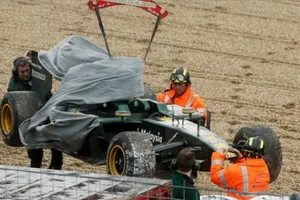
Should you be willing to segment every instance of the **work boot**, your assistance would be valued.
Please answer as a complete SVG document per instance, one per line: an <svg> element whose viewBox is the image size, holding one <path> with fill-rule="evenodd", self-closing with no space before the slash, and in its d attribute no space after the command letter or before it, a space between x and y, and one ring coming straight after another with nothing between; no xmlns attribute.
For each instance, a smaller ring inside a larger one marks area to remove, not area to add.
<svg viewBox="0 0 300 200"><path fill-rule="evenodd" d="M43 149L27 149L28 157L29 157L31 161L30 163L30 167L35 168L41 168L43 155Z"/></svg>
<svg viewBox="0 0 300 200"><path fill-rule="evenodd" d="M63 159L63 157L62 152L52 148L51 151L52 155L51 158L51 162L49 166L49 169L53 169L60 170L62 169Z"/></svg>

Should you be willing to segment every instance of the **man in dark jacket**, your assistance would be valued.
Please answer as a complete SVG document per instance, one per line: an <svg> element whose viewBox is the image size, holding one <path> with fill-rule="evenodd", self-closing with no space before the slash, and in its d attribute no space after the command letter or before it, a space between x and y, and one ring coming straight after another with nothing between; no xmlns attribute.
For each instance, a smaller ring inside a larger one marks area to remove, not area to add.
<svg viewBox="0 0 300 200"><path fill-rule="evenodd" d="M194 152L193 152L188 149L182 149L177 156L176 164L178 168L177 170L172 173L172 186L173 184L172 197L174 199L196 200L200 200L200 194L198 190L194 187L194 182L192 178L191 177L192 170L194 165L195 165L195 156Z"/></svg>
<svg viewBox="0 0 300 200"><path fill-rule="evenodd" d="M8 87L8 92L13 91L30 91L32 86L32 82L31 81L32 77L31 72L32 74L32 67L28 59L24 57L19 57L15 59L13 63L12 76L10 79ZM42 163L43 153L43 149L28 149L27 152L28 152L28 156L31 160L30 167L39 168L41 167ZM50 169L55 169L59 170L62 168L63 160L62 152L59 151L55 149L51 149L52 154L51 161L49 168ZM46 98L46 101L50 99L52 95L50 91Z"/></svg>

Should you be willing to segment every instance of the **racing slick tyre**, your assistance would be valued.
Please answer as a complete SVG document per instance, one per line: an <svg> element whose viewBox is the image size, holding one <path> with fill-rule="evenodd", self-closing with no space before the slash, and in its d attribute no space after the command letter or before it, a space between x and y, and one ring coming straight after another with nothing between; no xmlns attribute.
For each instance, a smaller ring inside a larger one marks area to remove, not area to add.
<svg viewBox="0 0 300 200"><path fill-rule="evenodd" d="M154 91L151 87L150 85L145 84L144 87L144 95L141 97L139 98L145 98L149 99L154 100L156 101L157 99L156 95Z"/></svg>
<svg viewBox="0 0 300 200"><path fill-rule="evenodd" d="M15 91L13 92L7 92L4 96L1 102L0 107L1 134L5 143L10 146L17 147L23 146L20 140L19 136L19 132L18 128L21 123L25 120L32 117L38 110L41 106L41 102L38 96L35 92L29 91Z"/></svg>
<svg viewBox="0 0 300 200"><path fill-rule="evenodd" d="M263 126L252 126L248 127L244 127L239 130L236 134L234 138L233 143L234 145L238 145L241 144L247 140L248 138L257 136L263 140L265 144L265 152L264 159L268 167L270 175L270 183L274 182L277 179L282 167L282 150L281 145L279 141L279 139L271 128Z"/></svg>
<svg viewBox="0 0 300 200"><path fill-rule="evenodd" d="M155 173L155 168L156 162L154 149L152 144L148 136L139 132L133 132L123 132L119 133L113 137L110 144L108 148L106 162L107 170L108 174L117 175L122 175L140 177L153 177Z"/></svg>
<svg viewBox="0 0 300 200"><path fill-rule="evenodd" d="M157 162L156 165L155 174L155 178L166 179L171 179L172 171L171 167L171 163L170 162L166 163L161 163Z"/></svg>

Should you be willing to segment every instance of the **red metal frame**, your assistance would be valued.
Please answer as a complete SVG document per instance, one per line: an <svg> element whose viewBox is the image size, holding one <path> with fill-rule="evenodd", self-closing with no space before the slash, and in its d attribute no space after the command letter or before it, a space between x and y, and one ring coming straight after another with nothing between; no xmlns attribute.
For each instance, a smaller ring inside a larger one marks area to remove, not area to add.
<svg viewBox="0 0 300 200"><path fill-rule="evenodd" d="M100 9L113 6L120 5L128 5L140 8L156 16L157 17L161 14L164 19L168 14L167 10L164 9L152 0L97 0L97 7ZM95 5L92 0L89 0L88 5L90 10L95 10Z"/></svg>
<svg viewBox="0 0 300 200"><path fill-rule="evenodd" d="M156 188L141 194L138 196L133 198L133 200L165 200L171 198L172 190L172 189L171 185L162 185L164 186L158 187Z"/></svg>

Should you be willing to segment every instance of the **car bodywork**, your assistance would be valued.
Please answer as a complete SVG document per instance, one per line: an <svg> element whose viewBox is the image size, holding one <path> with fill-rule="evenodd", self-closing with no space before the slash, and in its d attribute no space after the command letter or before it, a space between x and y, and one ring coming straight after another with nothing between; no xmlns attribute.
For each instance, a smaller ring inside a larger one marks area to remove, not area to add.
<svg viewBox="0 0 300 200"><path fill-rule="evenodd" d="M78 116L85 115L97 116L97 142L101 150L102 157L95 160L91 153L91 147L85 136L83 139L81 149L71 150L62 146L56 146L54 147L72 156L91 164L102 164L115 165L115 168L109 168L108 172L117 175L129 175L125 169L128 163L149 158L151 160L132 165L130 170L140 170L142 176L144 171L139 169L145 165L149 168L154 168L159 165L168 165L177 155L183 148L188 148L194 152L197 160L201 160L200 171L209 171L211 163L211 153L222 148L228 149L229 144L221 137L210 131L210 114L206 120L205 117L191 108L183 108L177 105L161 103L149 98L146 93L143 97L136 97L99 103L94 105L76 105L70 112ZM51 90L52 80L50 75L38 58L40 52L30 51L28 55L31 59L33 64L33 81L38 87L31 88L44 103L45 95ZM26 110L20 110L14 111L13 106L9 100L1 103L1 123L2 133L4 140L8 145L15 146L19 145L14 143L15 139L18 139L18 131L13 129L16 120L11 118ZM101 31L104 37L109 56L111 59L111 54L109 50L103 25L101 19L99 9L115 5L124 5L118 1L110 1L98 0L95 5L91 0L88 4L91 10L95 10ZM157 20L155 26L151 39L152 42L159 23L161 19L167 16L167 12L158 5L149 8L137 4L133 5L139 7L157 16ZM148 0L143 0L148 5L154 1ZM118 139L122 138L120 143L113 143ZM152 143L142 143L148 140ZM135 144L128 148L133 141ZM147 158L146 154L153 155ZM153 175L145 173L144 175L148 176ZM275 178L279 175L280 168ZM234 156L231 153L227 156ZM12 109L2 109L7 107ZM9 126L11 128L2 129ZM144 147L138 144L144 144ZM20 95L16 92L16 96ZM147 53L150 47L150 42ZM140 137L143 135L147 137ZM11 139L13 135L14 140ZM150 165L146 164L148 161Z"/></svg>

